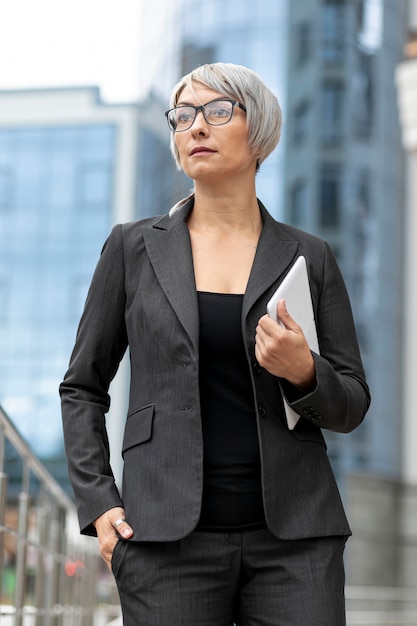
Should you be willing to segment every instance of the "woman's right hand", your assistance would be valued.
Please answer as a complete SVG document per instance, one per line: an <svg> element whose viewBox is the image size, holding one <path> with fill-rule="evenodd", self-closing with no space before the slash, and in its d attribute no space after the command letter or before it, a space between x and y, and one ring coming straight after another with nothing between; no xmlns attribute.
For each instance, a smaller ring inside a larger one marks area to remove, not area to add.
<svg viewBox="0 0 417 626"><path fill-rule="evenodd" d="M99 543L100 553L107 566L111 569L111 561L114 548L121 536L125 539L130 539L133 535L133 530L125 520L125 512L122 507L115 507L105 512L93 522L96 529ZM124 520L123 523L119 520Z"/></svg>

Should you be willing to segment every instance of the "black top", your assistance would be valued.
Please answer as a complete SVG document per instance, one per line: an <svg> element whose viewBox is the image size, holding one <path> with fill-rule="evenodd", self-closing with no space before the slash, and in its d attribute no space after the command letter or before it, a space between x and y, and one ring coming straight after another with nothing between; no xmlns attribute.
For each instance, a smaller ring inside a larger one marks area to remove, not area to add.
<svg viewBox="0 0 417 626"><path fill-rule="evenodd" d="M199 529L216 530L253 528L265 525L261 486L260 456L253 393L248 362L245 352L241 327L241 315L243 295L198 292L200 324L200 388L204 451L204 480L202 510Z"/></svg>

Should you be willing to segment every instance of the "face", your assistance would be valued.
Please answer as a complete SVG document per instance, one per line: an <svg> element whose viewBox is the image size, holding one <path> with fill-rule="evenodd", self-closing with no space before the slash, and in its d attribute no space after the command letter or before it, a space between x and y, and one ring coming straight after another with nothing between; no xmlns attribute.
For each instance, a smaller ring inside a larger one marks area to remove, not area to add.
<svg viewBox="0 0 417 626"><path fill-rule="evenodd" d="M246 176L251 172L254 176L256 165L256 159L248 146L248 130L246 126L246 113L236 105L231 119L228 123L220 126L214 126L207 123L201 111L199 111L193 124L188 130L175 133L174 138L179 154L181 167L188 176L196 181L207 182L211 180L218 182L224 178ZM200 106L225 95L209 88L199 83L193 82L193 90L186 86L178 98L177 106L186 105Z"/></svg>

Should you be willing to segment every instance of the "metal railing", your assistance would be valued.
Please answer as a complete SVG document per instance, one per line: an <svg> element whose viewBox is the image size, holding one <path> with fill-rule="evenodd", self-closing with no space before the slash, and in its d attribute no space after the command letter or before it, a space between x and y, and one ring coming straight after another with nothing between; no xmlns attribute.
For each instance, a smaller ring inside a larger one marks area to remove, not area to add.
<svg viewBox="0 0 417 626"><path fill-rule="evenodd" d="M91 626L98 623L97 619L100 594L107 599L113 591L103 588L108 585L109 577L103 570L95 542L88 538L80 536L74 504L36 456L0 406L0 622L2 626ZM19 468L11 481L5 470L11 463ZM106 623L102 616L100 623Z"/></svg>

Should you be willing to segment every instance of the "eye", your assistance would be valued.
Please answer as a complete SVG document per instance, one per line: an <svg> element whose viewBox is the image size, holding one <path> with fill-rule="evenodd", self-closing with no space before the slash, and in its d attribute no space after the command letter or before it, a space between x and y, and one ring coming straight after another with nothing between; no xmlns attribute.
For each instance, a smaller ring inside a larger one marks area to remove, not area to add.
<svg viewBox="0 0 417 626"><path fill-rule="evenodd" d="M188 123L193 119L194 115L194 109L186 108L187 107L181 108L181 107L176 110L176 123L180 125Z"/></svg>
<svg viewBox="0 0 417 626"><path fill-rule="evenodd" d="M217 118L219 119L226 118L230 117L231 109L230 104L220 103L212 103L207 108L207 114L211 117Z"/></svg>

